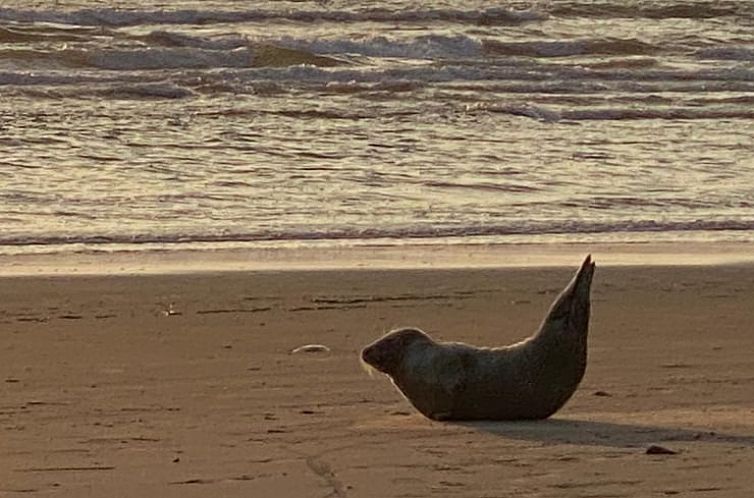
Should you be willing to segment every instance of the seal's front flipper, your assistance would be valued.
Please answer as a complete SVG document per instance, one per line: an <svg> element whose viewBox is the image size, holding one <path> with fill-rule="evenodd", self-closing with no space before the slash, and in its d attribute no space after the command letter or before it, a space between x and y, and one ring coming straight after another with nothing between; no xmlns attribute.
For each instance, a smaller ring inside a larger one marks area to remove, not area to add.
<svg viewBox="0 0 754 498"><path fill-rule="evenodd" d="M432 413L427 417L429 418L436 421L444 421L451 420L453 419L452 414L451 412L441 412L437 413Z"/></svg>

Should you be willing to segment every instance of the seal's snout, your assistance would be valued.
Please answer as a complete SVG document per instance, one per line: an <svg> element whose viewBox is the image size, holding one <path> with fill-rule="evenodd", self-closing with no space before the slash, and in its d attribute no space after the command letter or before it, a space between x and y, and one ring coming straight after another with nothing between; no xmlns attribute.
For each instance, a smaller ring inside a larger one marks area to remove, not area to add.
<svg viewBox="0 0 754 498"><path fill-rule="evenodd" d="M373 348L371 347L367 347L362 350L361 354L361 358L365 363L370 364L372 363Z"/></svg>
<svg viewBox="0 0 754 498"><path fill-rule="evenodd" d="M378 349L375 345L365 347L362 351L361 356L362 361L367 364L375 368L379 366L381 360L380 355Z"/></svg>
<svg viewBox="0 0 754 498"><path fill-rule="evenodd" d="M381 365L382 359L379 351L375 344L373 344L364 348L361 353L361 365L369 374L371 376L376 372L383 372Z"/></svg>

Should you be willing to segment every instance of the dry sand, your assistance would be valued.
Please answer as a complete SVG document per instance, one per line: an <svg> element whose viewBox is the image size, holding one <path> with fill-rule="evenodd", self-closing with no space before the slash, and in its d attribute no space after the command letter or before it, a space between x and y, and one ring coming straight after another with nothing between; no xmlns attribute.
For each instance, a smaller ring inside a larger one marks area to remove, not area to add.
<svg viewBox="0 0 754 498"><path fill-rule="evenodd" d="M649 496L754 497L754 266L600 267L595 278L589 364L585 380L572 400L549 421L517 423L437 423L419 416L383 376L371 378L359 367L359 348L393 326L416 324L441 339L496 346L518 340L533 331L577 264L570 268L445 270L240 272L179 275L16 277L2 279L0 307L0 496L203 497L506 497L645 497ZM327 344L330 353L289 354L290 350L307 343ZM650 443L677 450L675 455L645 455Z"/></svg>

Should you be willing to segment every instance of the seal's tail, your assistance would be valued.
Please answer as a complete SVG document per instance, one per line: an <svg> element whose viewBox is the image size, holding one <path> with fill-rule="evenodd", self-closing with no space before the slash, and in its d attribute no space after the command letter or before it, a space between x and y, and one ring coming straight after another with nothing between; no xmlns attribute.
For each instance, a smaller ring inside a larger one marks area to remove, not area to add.
<svg viewBox="0 0 754 498"><path fill-rule="evenodd" d="M571 281L554 302L543 324L541 332L545 332L554 325L556 330L567 330L568 332L586 336L590 313L590 289L595 268L595 264L588 255L578 271Z"/></svg>

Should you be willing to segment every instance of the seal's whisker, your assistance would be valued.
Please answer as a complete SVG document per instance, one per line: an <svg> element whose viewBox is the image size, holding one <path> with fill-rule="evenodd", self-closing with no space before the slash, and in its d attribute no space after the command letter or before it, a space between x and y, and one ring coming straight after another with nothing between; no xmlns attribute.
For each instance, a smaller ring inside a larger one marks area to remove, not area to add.
<svg viewBox="0 0 754 498"><path fill-rule="evenodd" d="M379 373L376 369L367 363L361 358L359 360L362 368L369 376L370 378L374 378L375 374Z"/></svg>

